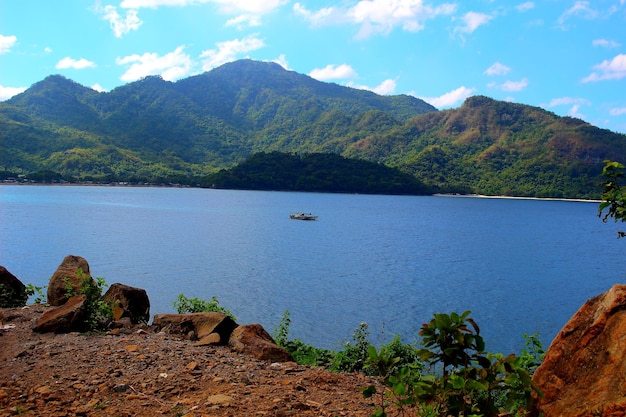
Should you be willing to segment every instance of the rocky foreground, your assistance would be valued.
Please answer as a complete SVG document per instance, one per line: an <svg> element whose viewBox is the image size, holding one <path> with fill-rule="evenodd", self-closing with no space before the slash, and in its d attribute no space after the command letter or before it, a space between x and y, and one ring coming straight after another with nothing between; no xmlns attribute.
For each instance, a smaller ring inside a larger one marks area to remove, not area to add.
<svg viewBox="0 0 626 417"><path fill-rule="evenodd" d="M376 381L359 374L334 374L319 368L300 366L292 362L278 363L258 360L251 356L234 352L228 346L194 346L190 341L143 326L114 330L106 334L90 335L79 333L58 334L33 332L32 328L39 317L51 307L33 305L22 308L0 309L3 330L0 330L0 417L16 415L49 416L285 416L369 416L374 410L372 400L363 398L360 389Z"/></svg>

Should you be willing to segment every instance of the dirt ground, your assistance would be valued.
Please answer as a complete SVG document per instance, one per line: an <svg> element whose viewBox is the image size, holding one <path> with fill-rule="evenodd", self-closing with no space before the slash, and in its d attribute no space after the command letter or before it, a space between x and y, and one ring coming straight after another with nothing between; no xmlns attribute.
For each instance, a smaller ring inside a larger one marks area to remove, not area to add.
<svg viewBox="0 0 626 417"><path fill-rule="evenodd" d="M36 333L31 330L37 319L49 307L32 305L21 309L0 309L3 330L0 330L0 417L19 415L44 416L195 416L368 416L374 411L373 400L362 398L361 389L376 381L359 374L334 374L318 368L301 366L294 363L271 363L233 352L227 347L194 347L193 343L175 336L156 332L149 327L113 331L102 335Z"/></svg>

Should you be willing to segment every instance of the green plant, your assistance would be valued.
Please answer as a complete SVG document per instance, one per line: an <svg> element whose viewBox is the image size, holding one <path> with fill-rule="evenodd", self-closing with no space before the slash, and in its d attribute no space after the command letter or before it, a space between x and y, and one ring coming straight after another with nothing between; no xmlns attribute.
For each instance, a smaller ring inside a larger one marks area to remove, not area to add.
<svg viewBox="0 0 626 417"><path fill-rule="evenodd" d="M366 361L366 365L371 374L381 377L381 382L386 389L379 392L374 384L363 389L363 394L367 399L377 394L379 402L372 417L387 417L387 408L393 404L402 416L406 407L414 407L413 394L413 388L421 376L422 364L417 362L417 358L414 354L415 350L412 345L402 345L398 335L391 343L383 346L378 350L372 344L368 349L368 357ZM406 350L410 348L410 355L406 355Z"/></svg>
<svg viewBox="0 0 626 417"><path fill-rule="evenodd" d="M220 305L216 296L213 296L210 301L196 298L189 298L181 293L173 304L179 314L206 312L215 312L225 314L230 317L234 322L236 319L231 311Z"/></svg>
<svg viewBox="0 0 626 417"><path fill-rule="evenodd" d="M375 386L367 387L362 393L368 397L379 395L379 401L373 416L380 417L386 416L386 409L393 404L401 414L407 409L415 411L419 416L438 417L461 416L496 416L503 412L522 414L529 405L532 386L530 375L540 362L543 352L537 336L527 336L527 346L520 356L487 353L479 328L467 311L462 314L435 314L433 319L420 330L422 348L416 350L419 360L401 365L397 352L398 340L393 349L388 346L377 351L372 346L369 350L368 364L381 378L385 391L379 393Z"/></svg>
<svg viewBox="0 0 626 417"><path fill-rule="evenodd" d="M271 335L275 342L280 346L285 346L288 342L289 330L291 322L290 316L290 312L287 310L285 310L278 325L274 330Z"/></svg>
<svg viewBox="0 0 626 417"><path fill-rule="evenodd" d="M34 296L33 303L38 304L47 304L47 296L44 292L45 286L42 287L31 284L26 284L26 293L28 297Z"/></svg>
<svg viewBox="0 0 626 417"><path fill-rule="evenodd" d="M272 337L277 344L289 351L296 362L301 365L329 367L335 357L335 353L329 350L318 348L305 343L299 339L289 340L289 334L291 322L289 310L285 310L279 324L272 333Z"/></svg>
<svg viewBox="0 0 626 417"><path fill-rule="evenodd" d="M3 284L0 284L0 307L6 308L15 307L21 307L25 305L28 298L27 293L25 289L15 290L12 288Z"/></svg>
<svg viewBox="0 0 626 417"><path fill-rule="evenodd" d="M76 295L86 295L86 317L84 321L85 331L97 331L106 329L113 318L113 313L112 308L109 303L103 300L102 296L103 290L109 287L104 278L97 278L93 279L80 268L76 271L79 279L79 284L78 289L75 288L69 277L65 277L61 280L65 283L65 295L69 298Z"/></svg>
<svg viewBox="0 0 626 417"><path fill-rule="evenodd" d="M602 201L598 208L598 215L603 222L607 222L608 218L613 218L615 222L619 221L623 222L626 221L626 186L622 184L625 177L623 164L616 162L605 160L605 165L603 169L602 174L605 179L600 185L603 187L602 196ZM618 231L618 237L626 237L626 232Z"/></svg>
<svg viewBox="0 0 626 417"><path fill-rule="evenodd" d="M352 336L353 343L347 342L344 345L344 349L336 353L334 358L330 367L331 370L337 372L359 372L363 370L368 356L368 351L371 344L368 339L370 334L367 323L362 322L355 330Z"/></svg>

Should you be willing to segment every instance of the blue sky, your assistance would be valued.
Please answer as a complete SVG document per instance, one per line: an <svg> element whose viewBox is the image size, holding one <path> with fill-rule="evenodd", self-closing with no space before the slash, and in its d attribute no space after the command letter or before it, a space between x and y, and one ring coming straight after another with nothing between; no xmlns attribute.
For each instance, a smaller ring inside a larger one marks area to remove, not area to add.
<svg viewBox="0 0 626 417"><path fill-rule="evenodd" d="M557 114L577 117L603 128L626 134L626 0L548 0L538 1L458 0L346 0L333 2L305 0L0 0L0 100L5 100L51 74L59 74L102 92L150 75L161 75L164 79L173 81L209 70L230 61L245 58L277 62L289 69L325 81L386 94L409 94L423 99L440 109L459 107L468 96L480 94L501 100L539 106Z"/></svg>

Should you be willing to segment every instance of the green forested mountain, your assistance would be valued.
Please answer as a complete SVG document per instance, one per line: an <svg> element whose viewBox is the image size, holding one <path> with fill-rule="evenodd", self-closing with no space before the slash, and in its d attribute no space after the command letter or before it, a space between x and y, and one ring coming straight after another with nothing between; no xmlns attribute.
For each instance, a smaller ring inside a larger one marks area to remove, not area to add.
<svg viewBox="0 0 626 417"><path fill-rule="evenodd" d="M172 83L157 77L148 77L104 93L99 93L58 75L48 77L21 94L0 104L0 169L5 175L84 180L197 183L203 177L234 166L257 152L310 153L329 153L381 163L401 170L442 191L557 197L597 197L603 159L626 160L626 136L597 128L577 119L560 117L536 107L497 101L484 97L470 97L460 109L439 111L421 100L408 96L380 96L370 92L317 81L305 75L285 70L277 64L243 60L230 63L205 73Z"/></svg>
<svg viewBox="0 0 626 417"><path fill-rule="evenodd" d="M430 194L434 191L412 176L399 170L369 161L345 158L335 154L326 153L308 154L302 156L276 152L258 152L231 169L208 175L198 180L201 186L215 188L295 191L376 194L408 194L413 195Z"/></svg>

